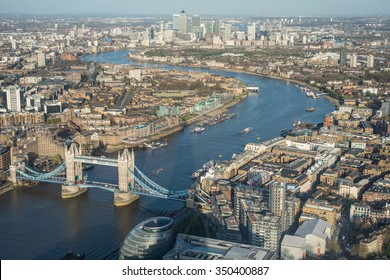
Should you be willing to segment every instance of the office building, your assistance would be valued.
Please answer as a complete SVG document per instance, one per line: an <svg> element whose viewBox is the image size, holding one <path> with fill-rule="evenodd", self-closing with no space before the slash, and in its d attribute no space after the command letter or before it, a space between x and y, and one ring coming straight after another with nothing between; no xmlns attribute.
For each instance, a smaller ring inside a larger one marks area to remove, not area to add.
<svg viewBox="0 0 390 280"><path fill-rule="evenodd" d="M195 37L198 39L202 38L201 37L201 17L199 15L196 15L192 16L192 32L195 33Z"/></svg>
<svg viewBox="0 0 390 280"><path fill-rule="evenodd" d="M198 15L193 15L192 18L192 26L195 31L195 29L199 30L200 29L201 21L201 17Z"/></svg>
<svg viewBox="0 0 390 280"><path fill-rule="evenodd" d="M157 217L148 219L134 227L127 236L120 250L119 260L132 259L159 259L172 248L173 240L173 219L166 217Z"/></svg>
<svg viewBox="0 0 390 280"><path fill-rule="evenodd" d="M340 51L340 66L345 67L347 62L347 50L344 48L343 47Z"/></svg>
<svg viewBox="0 0 390 280"><path fill-rule="evenodd" d="M162 35L164 31L164 21L161 21L159 27L160 25L159 31Z"/></svg>
<svg viewBox="0 0 390 280"><path fill-rule="evenodd" d="M375 58L374 57L371 53L369 56L368 54L367 61L367 68L374 68L374 62Z"/></svg>
<svg viewBox="0 0 390 280"><path fill-rule="evenodd" d="M215 20L214 22L213 20L213 32L214 34L218 34L219 35L221 30L219 29L221 29L220 26L220 22L219 20Z"/></svg>
<svg viewBox="0 0 390 280"><path fill-rule="evenodd" d="M256 246L251 246L238 243L228 242L221 240L214 239L183 234L178 234L174 248L163 257L164 260L272 260L276 259L276 251L270 250Z"/></svg>
<svg viewBox="0 0 390 280"><path fill-rule="evenodd" d="M213 33L213 22L211 21L209 21L205 23L205 29L206 33Z"/></svg>
<svg viewBox="0 0 390 280"><path fill-rule="evenodd" d="M44 105L44 110L46 114L50 114L61 113L62 111L62 103L58 101L46 101Z"/></svg>
<svg viewBox="0 0 390 280"><path fill-rule="evenodd" d="M178 14L173 14L172 19L172 29L176 31L180 30L179 29L179 19L180 15Z"/></svg>
<svg viewBox="0 0 390 280"><path fill-rule="evenodd" d="M188 22L187 15L184 10L180 13L179 18L179 32L184 33L188 33Z"/></svg>
<svg viewBox="0 0 390 280"><path fill-rule="evenodd" d="M248 40L251 40L252 41L256 39L256 27L255 23L252 23L252 25L248 25L247 28L247 36Z"/></svg>
<svg viewBox="0 0 390 280"><path fill-rule="evenodd" d="M7 105L7 109L10 111L15 112L20 112L21 110L21 95L20 88L16 86L10 86L6 88L5 89Z"/></svg>
<svg viewBox="0 0 390 280"><path fill-rule="evenodd" d="M231 30L232 27L231 24L225 24L224 27L223 40L226 44L226 41L230 40L231 38L232 31Z"/></svg>
<svg viewBox="0 0 390 280"><path fill-rule="evenodd" d="M30 110L29 111L32 109L38 112L42 111L42 109L44 101L44 96L41 94L31 94L33 95L28 95L26 98L26 110Z"/></svg>

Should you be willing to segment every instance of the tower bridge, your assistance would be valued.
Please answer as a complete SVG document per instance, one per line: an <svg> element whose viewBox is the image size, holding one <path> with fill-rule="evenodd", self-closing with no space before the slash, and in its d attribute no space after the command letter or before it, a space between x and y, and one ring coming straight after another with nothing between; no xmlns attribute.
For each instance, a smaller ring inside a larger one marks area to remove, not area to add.
<svg viewBox="0 0 390 280"><path fill-rule="evenodd" d="M114 193L114 204L117 206L127 205L138 199L140 195L150 196L160 198L185 202L187 197L187 190L179 191L171 191L161 186L149 178L139 170L135 164L135 160L134 151L129 152L126 148L121 154L119 151L117 159L101 157L86 156L82 155L81 148L76 143L72 143L69 148L65 147L65 159L63 163L51 172L43 173L33 170L26 166L22 165L17 166L13 163L10 168L10 178L13 183L20 181L30 181L56 183L62 185L62 189L61 194L63 198L71 198L79 195L85 192L89 188L96 188L106 190ZM87 181L87 177L83 175L82 163L113 167L117 167L118 171L118 185L100 182Z"/></svg>

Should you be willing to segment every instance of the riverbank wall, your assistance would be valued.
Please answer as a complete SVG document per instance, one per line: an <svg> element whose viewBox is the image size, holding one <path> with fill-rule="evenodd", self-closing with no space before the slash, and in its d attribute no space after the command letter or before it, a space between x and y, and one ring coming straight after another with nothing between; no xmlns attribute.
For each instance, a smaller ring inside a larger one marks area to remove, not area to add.
<svg viewBox="0 0 390 280"><path fill-rule="evenodd" d="M0 187L0 195L1 195L13 190L14 188L12 183L11 182L7 182L5 183L1 186Z"/></svg>

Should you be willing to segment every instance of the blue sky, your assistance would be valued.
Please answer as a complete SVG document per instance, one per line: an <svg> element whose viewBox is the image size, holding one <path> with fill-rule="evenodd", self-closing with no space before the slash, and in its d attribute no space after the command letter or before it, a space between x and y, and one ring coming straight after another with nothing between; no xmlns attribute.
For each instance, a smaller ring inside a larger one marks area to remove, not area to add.
<svg viewBox="0 0 390 280"><path fill-rule="evenodd" d="M149 15L166 15L179 12L184 9L189 14L214 15L233 15L290 16L337 16L344 15L348 16L363 15L390 15L390 0L135 0L68 0L64 1L52 0L17 0L11 1L3 0L0 6L0 13L12 13L23 14L27 13L42 14L70 14L115 13L133 15L138 14Z"/></svg>

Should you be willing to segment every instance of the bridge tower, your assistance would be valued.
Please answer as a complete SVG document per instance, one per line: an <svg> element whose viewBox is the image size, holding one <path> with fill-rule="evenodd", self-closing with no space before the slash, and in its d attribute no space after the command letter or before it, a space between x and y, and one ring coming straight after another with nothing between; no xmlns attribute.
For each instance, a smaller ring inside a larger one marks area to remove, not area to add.
<svg viewBox="0 0 390 280"><path fill-rule="evenodd" d="M128 149L125 149L122 154L119 151L118 156L118 181L119 189L114 194L114 204L117 206L122 206L127 205L138 199L140 195L132 194L130 190L130 185L134 186L134 180L133 176L129 174L128 169L130 169L134 174L134 161L135 163L134 150L130 153Z"/></svg>
<svg viewBox="0 0 390 280"><path fill-rule="evenodd" d="M66 172L66 182L69 184L73 184L77 181L82 179L82 164L80 163L74 162L74 158L79 155L81 155L81 147L77 147L77 143L72 143L68 149L67 146L65 152Z"/></svg>
<svg viewBox="0 0 390 280"><path fill-rule="evenodd" d="M16 170L16 166L14 163L10 165L10 174L9 178L11 182L12 181L13 184L16 184L17 182Z"/></svg>
<svg viewBox="0 0 390 280"><path fill-rule="evenodd" d="M82 163L75 162L74 159L77 156L82 154L81 150L81 146L79 146L75 143L72 143L69 148L65 147L65 153L66 175L66 183L62 186L62 190L61 194L63 198L71 198L79 195L88 189L80 189L78 184L82 179Z"/></svg>

